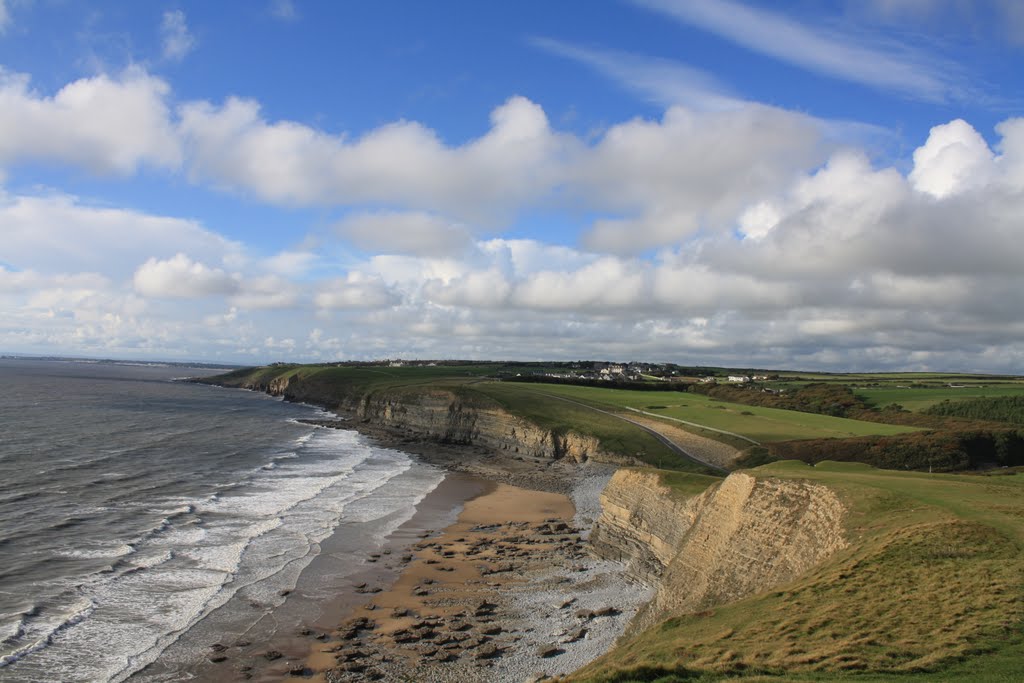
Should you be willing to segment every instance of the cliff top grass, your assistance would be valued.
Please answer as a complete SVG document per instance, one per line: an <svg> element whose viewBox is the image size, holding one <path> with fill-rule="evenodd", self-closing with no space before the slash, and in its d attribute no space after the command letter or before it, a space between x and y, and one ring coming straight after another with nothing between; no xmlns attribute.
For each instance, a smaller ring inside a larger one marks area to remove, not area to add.
<svg viewBox="0 0 1024 683"><path fill-rule="evenodd" d="M542 385L489 382L473 383L468 389L495 401L508 411L544 428L556 431L571 430L598 438L606 451L632 457L660 468L698 472L711 472L700 464L677 455L650 434L632 424L560 399L536 388L548 386Z"/></svg>
<svg viewBox="0 0 1024 683"><path fill-rule="evenodd" d="M531 391L569 398L606 409L636 409L667 418L673 418L739 434L759 442L788 441L798 439L833 438L874 435L890 435L916 431L913 427L855 420L824 415L725 402L698 394L664 391L629 391L611 388L545 384L530 384ZM716 438L722 437L709 431L702 434ZM502 384L502 389L516 385Z"/></svg>
<svg viewBox="0 0 1024 683"><path fill-rule="evenodd" d="M342 404L348 399L385 394L396 395L436 390L456 393L464 403L481 407L500 407L543 428L559 432L574 431L599 438L603 450L663 468L702 472L708 471L703 465L679 456L647 432L633 425L535 391L535 385L481 381L504 368L501 364L417 366L412 367L308 365L280 365L241 369L215 378L217 382L229 386L268 385L274 380L298 377L303 381L306 393L317 397L326 404Z"/></svg>
<svg viewBox="0 0 1024 683"><path fill-rule="evenodd" d="M1009 681L1018 680L1024 661L1024 555L1024 474L935 475L877 470L863 465L825 462L813 467L797 462L779 462L749 471L754 475L814 480L832 487L848 507L847 532L850 547L788 585L701 613L676 617L625 641L572 678L581 681L681 681L704 680Z"/></svg>

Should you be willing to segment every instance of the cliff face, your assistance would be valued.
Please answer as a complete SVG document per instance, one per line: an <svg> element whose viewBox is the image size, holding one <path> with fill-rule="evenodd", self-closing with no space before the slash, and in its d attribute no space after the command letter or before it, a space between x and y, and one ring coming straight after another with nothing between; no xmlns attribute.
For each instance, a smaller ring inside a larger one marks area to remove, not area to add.
<svg viewBox="0 0 1024 683"><path fill-rule="evenodd" d="M378 425L419 435L448 443L468 444L529 457L554 459L569 458L577 462L583 462L592 457L606 460L611 459L601 451L599 441L595 438L572 432L560 433L542 428L497 408L468 405L452 392L434 390L406 394L396 397L368 397L361 402L357 411L359 417Z"/></svg>
<svg viewBox="0 0 1024 683"><path fill-rule="evenodd" d="M373 425L443 443L472 445L526 457L552 459L568 458L580 463L592 458L608 462L621 462L622 458L602 452L598 439L571 431L559 432L542 428L498 408L466 403L454 391L427 389L392 393L384 392L363 395L355 391L344 394L344 387L325 385L292 374L276 378L267 382L245 382L241 387L297 401L326 406L331 409L352 413L359 419Z"/></svg>
<svg viewBox="0 0 1024 683"><path fill-rule="evenodd" d="M657 579L658 589L654 599L636 616L630 630L639 631L673 615L695 612L746 597L792 580L847 545L843 530L845 511L837 496L827 487L807 482L756 477L734 472L721 483L688 500L680 500L659 484L656 474L622 470L613 477L602 498L603 512L593 532L595 550L606 558L627 560L628 570L640 577Z"/></svg>
<svg viewBox="0 0 1024 683"><path fill-rule="evenodd" d="M619 469L611 478L600 498L602 513L592 530L590 540L593 550L600 556L625 563L628 574L647 582L657 582L678 551L696 515L695 497L687 500L676 498L669 488L662 485L656 473L629 469Z"/></svg>

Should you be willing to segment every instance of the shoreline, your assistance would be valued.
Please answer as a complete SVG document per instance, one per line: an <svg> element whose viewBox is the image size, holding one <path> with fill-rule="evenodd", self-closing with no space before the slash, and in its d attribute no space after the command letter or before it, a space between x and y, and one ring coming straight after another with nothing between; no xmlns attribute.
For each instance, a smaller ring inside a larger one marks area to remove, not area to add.
<svg viewBox="0 0 1024 683"><path fill-rule="evenodd" d="M625 581L620 565L588 556L581 530L573 525L578 513L569 496L497 483L466 502L457 522L416 542L405 556L400 577L365 604L351 610L331 639L314 643L298 671L325 683L356 680L515 681L571 673L608 650L640 606L651 596L649 587Z"/></svg>
<svg viewBox="0 0 1024 683"><path fill-rule="evenodd" d="M571 673L609 650L638 609L652 597L652 587L627 579L620 564L589 556L585 542L600 511L599 496L616 465L513 456L469 445L436 443L419 436L340 417L303 421L318 427L357 431L374 446L401 451L445 472L445 480L418 505L416 513L374 549L367 549L363 570L332 578L330 599L311 600L303 588L318 574L343 528L338 527L282 606L267 616L273 622L286 612L293 615L291 627L284 623L264 642L214 642L193 674L193 681L221 681L225 676L262 682L294 677L326 682L360 680L516 681ZM461 599L462 609L438 603ZM407 633L415 625L427 631ZM480 605L491 605L478 615Z"/></svg>

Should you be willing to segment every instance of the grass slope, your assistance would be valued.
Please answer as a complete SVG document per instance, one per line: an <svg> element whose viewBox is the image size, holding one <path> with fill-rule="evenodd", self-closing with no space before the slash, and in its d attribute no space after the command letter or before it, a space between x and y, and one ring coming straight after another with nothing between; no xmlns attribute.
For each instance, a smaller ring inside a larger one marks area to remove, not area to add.
<svg viewBox="0 0 1024 683"><path fill-rule="evenodd" d="M691 393L646 391L642 392L628 391L610 388L563 385L527 384L534 392L566 397L608 409L636 408L662 416L680 419L736 433L761 442L785 441L801 439L898 434L916 430L911 427L847 419L815 414L730 403ZM501 384L502 389L519 385ZM706 432L713 438L721 438L711 432Z"/></svg>
<svg viewBox="0 0 1024 683"><path fill-rule="evenodd" d="M848 463L821 463L815 467L784 461L753 470L757 475L818 480L834 488L849 507L848 534L852 546L792 584L706 612L674 618L624 642L572 678L578 681L596 681L841 680L871 681L912 680L1016 681L1024 665L1024 645L1021 638L1024 610L1024 473L1006 476L940 475L886 471Z"/></svg>

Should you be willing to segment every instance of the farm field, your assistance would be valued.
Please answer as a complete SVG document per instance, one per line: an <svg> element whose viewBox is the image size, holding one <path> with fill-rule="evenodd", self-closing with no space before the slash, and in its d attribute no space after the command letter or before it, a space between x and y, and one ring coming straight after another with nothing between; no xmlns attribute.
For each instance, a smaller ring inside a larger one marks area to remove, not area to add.
<svg viewBox="0 0 1024 683"><path fill-rule="evenodd" d="M861 421L773 408L757 407L719 401L701 395L679 392L639 391L618 390L609 388L542 384L488 383L473 386L495 397L502 395L538 396L543 395L558 396L582 402L605 409L638 409L654 415L686 421L734 433L758 442L765 442L820 438L842 438L854 436L898 434L916 430L909 427ZM714 433L704 433L714 438Z"/></svg>

